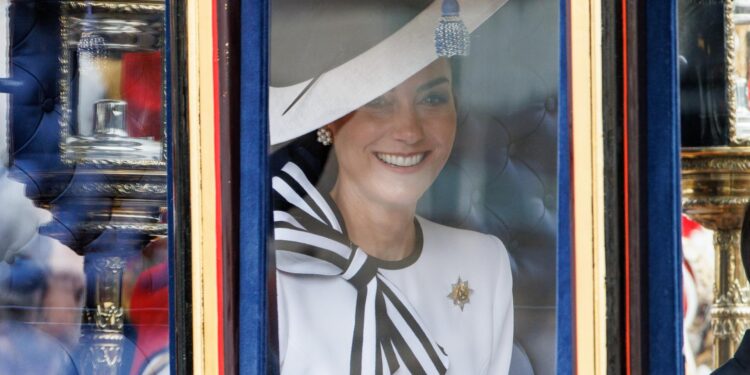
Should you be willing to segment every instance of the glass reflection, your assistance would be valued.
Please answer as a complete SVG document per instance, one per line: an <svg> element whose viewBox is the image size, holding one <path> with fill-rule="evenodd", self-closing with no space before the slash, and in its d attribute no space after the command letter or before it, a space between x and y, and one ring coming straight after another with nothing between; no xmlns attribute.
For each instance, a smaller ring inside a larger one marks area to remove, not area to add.
<svg viewBox="0 0 750 375"><path fill-rule="evenodd" d="M162 114L162 84L163 12L136 12L124 7L118 13L95 7L96 1L82 7L66 6L62 17L63 36L62 67L63 73L62 92L64 108L64 122L66 157L75 160L103 160L114 159L137 160L162 160L163 127Z"/></svg>
<svg viewBox="0 0 750 375"><path fill-rule="evenodd" d="M38 227L49 222L52 218L49 212L37 208L24 194L24 186L8 177L8 171L0 166L0 204L8 209L0 211L0 256L2 260L0 264L0 368L18 370L13 373L72 373L75 368L73 356L81 334L81 323L85 284L83 268L83 258L58 241L38 233ZM45 353L45 360L39 361L38 354Z"/></svg>
<svg viewBox="0 0 750 375"><path fill-rule="evenodd" d="M0 368L2 373L37 374L169 374L169 299L166 226L166 173L164 148L163 87L164 1L27 1L10 3L0 0L0 20L9 37L0 53L0 79L8 72L11 86L0 84L0 92L10 93L10 105L0 118L0 133L8 135L0 140Z"/></svg>

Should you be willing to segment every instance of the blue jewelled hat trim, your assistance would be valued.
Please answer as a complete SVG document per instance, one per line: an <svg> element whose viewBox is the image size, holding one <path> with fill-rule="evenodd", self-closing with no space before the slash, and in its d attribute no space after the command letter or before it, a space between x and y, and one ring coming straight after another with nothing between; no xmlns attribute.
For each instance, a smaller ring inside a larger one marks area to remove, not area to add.
<svg viewBox="0 0 750 375"><path fill-rule="evenodd" d="M464 23L460 17L460 7L457 0L443 0L442 7L442 15L438 25L435 31L435 45L437 55L442 57L465 56L469 54L470 41L469 32Z"/></svg>

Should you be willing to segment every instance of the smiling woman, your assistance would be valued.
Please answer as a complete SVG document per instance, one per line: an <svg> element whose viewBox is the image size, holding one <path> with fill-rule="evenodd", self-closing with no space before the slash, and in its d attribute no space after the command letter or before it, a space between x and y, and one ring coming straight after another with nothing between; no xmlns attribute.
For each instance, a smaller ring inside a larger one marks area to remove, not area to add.
<svg viewBox="0 0 750 375"><path fill-rule="evenodd" d="M291 0L272 2L270 129L272 143L296 139L273 156L279 170L272 179L275 196L275 242L279 353L282 374L316 373L344 374L379 373L499 374L509 372L513 335L512 276L508 254L502 242L493 236L438 224L417 215L417 203L442 171L451 154L457 128L457 113L450 59L468 52L468 34L495 12L505 1L477 0L462 2L460 11L456 2L382 2L353 6L335 0L298 4ZM286 25L281 15L292 12L310 16ZM303 60L310 76L299 76L300 71L288 66ZM317 128L317 145L308 134ZM366 21L359 18L365 9L369 15ZM298 38L286 37L293 28ZM356 19L357 32L349 32ZM330 148L331 158L322 167Z"/></svg>
<svg viewBox="0 0 750 375"><path fill-rule="evenodd" d="M414 240L413 220L417 201L429 187L443 168L450 154L456 130L456 113L450 79L450 69L446 60L439 59L400 85L330 125L338 168L338 177L330 194L341 210L348 225L352 241L363 247L368 254L386 259L403 258L411 251ZM369 215L357 214L366 211Z"/></svg>

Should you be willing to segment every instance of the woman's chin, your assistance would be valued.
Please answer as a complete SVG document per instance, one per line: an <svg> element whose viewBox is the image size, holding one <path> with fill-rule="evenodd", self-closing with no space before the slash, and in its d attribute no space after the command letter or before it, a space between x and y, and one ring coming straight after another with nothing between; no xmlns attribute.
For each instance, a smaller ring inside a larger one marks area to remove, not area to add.
<svg viewBox="0 0 750 375"><path fill-rule="evenodd" d="M433 168L426 166L420 166L423 168L416 168L410 173L394 173L393 168L380 166L373 169L371 165L369 168L351 169L344 171L340 169L339 178L336 184L338 192L348 196L359 196L370 202L390 207L401 207L406 208L415 207L417 202L434 181L437 175ZM355 171L361 173L351 173Z"/></svg>
<svg viewBox="0 0 750 375"><path fill-rule="evenodd" d="M398 181L394 179L390 179L383 183L372 186L376 187L371 193L373 200L381 202L383 205L395 207L414 207L419 199L420 199L431 183L431 181L427 182L403 181Z"/></svg>

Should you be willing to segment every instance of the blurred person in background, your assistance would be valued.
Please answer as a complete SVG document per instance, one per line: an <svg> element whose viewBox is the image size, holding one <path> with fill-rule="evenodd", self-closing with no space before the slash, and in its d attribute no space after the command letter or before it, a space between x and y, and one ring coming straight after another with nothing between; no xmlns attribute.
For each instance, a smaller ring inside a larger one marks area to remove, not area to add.
<svg viewBox="0 0 750 375"><path fill-rule="evenodd" d="M53 217L48 211L35 207L32 201L25 196L25 186L9 178L7 169L0 167L0 247L0 368L8 373L61 374L77 373L71 355L80 337L82 309L84 301L85 281L83 269L83 258L55 239L39 234L39 227L49 222Z"/></svg>

